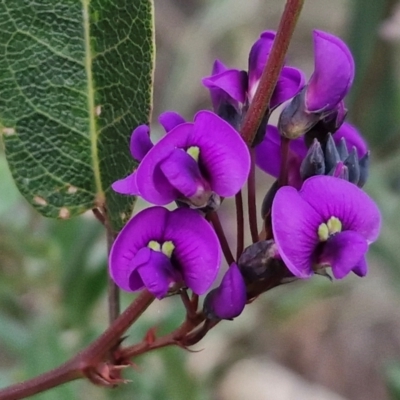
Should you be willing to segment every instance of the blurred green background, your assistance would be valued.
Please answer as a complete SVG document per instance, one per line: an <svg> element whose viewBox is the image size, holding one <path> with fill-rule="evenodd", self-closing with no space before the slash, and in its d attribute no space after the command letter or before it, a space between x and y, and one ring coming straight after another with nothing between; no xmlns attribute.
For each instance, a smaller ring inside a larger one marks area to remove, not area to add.
<svg viewBox="0 0 400 400"><path fill-rule="evenodd" d="M356 61L356 81L347 101L350 121L358 126L369 142L373 157L370 180L365 188L380 205L384 219L382 234L369 253L370 273L364 280L354 277L332 283L320 277L274 289L249 306L237 320L221 324L194 348L202 351L193 354L172 347L137 358L138 369L124 373L133 383L109 390L95 387L86 382L74 382L33 397L38 400L62 399L128 399L155 400L172 399L287 400L291 399L352 400L400 399L400 51L400 3L392 0L306 0L288 55L289 63L305 70L309 76L312 71L312 28L326 30L341 36L349 43ZM37 375L60 364L100 334L107 325L105 236L101 225L90 214L68 221L47 220L38 215L22 198L14 186L1 150L0 155L0 387ZM214 59L218 57L229 66L246 69L248 51L262 30L277 28L285 1L273 0L155 0L157 53L155 83L154 122L159 113L168 109L177 110L189 119L199 108L210 108L208 93L200 84L200 79L209 73ZM141 339L148 328L157 324L159 333L167 332L180 324L183 314L179 301L169 299L154 304L130 332L127 341L132 343ZM225 226L231 225L232 203L227 202L222 212ZM260 197L265 193L270 181L259 173L258 186ZM132 295L123 295L124 306L132 300Z"/></svg>

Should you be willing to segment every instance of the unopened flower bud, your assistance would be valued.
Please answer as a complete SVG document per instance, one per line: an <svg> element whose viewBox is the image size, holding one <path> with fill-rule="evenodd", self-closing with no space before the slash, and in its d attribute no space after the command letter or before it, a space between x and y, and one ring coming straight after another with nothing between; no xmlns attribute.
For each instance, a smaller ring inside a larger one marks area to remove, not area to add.
<svg viewBox="0 0 400 400"><path fill-rule="evenodd" d="M359 160L360 174L359 180L357 186L361 187L360 188L364 186L367 180L369 173L369 167L370 153L369 151Z"/></svg>
<svg viewBox="0 0 400 400"><path fill-rule="evenodd" d="M284 109L280 115L278 124L278 128L281 135L289 139L295 139L303 135L313 127L321 118L319 113L308 113L305 108L305 98L306 88L303 88L291 101Z"/></svg>
<svg viewBox="0 0 400 400"><path fill-rule="evenodd" d="M324 154L321 145L317 139L314 139L314 143L312 145L309 149L306 156L303 160L300 167L300 174L303 181L312 176L317 175L323 175L325 172L325 165Z"/></svg>
<svg viewBox="0 0 400 400"><path fill-rule="evenodd" d="M344 161L349 155L349 150L348 152L346 141L344 137L343 136L340 140L338 146L337 144L337 149L341 160Z"/></svg>
<svg viewBox="0 0 400 400"><path fill-rule="evenodd" d="M240 315L244 308L247 300L245 283L238 267L236 264L232 264L224 276L219 287L209 292L205 298L203 306L203 311L207 318L214 319L232 319Z"/></svg>
<svg viewBox="0 0 400 400"><path fill-rule="evenodd" d="M353 149L348 156L344 161L344 165L347 166L349 174L349 181L352 183L356 184L359 182L360 176L360 169L359 162L357 154L357 150L354 146Z"/></svg>
<svg viewBox="0 0 400 400"><path fill-rule="evenodd" d="M341 161L341 159L335 143L331 134L328 134L327 143L326 141L325 150L325 159L326 171L330 171L336 168L337 163Z"/></svg>

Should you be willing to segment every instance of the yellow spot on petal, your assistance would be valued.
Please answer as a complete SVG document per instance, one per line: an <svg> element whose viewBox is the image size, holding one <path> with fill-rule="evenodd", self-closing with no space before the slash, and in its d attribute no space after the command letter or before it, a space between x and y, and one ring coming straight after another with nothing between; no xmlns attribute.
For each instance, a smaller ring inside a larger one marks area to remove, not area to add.
<svg viewBox="0 0 400 400"><path fill-rule="evenodd" d="M158 242L153 240L148 243L147 247L155 251L161 251L161 246L159 242L158 244Z"/></svg>
<svg viewBox="0 0 400 400"><path fill-rule="evenodd" d="M187 148L187 154L189 154L197 163L199 159L200 150L199 148L200 147L194 146Z"/></svg>
<svg viewBox="0 0 400 400"><path fill-rule="evenodd" d="M37 204L42 206L46 206L48 204L46 200L43 198L39 196L35 196L33 199L33 201Z"/></svg>
<svg viewBox="0 0 400 400"><path fill-rule="evenodd" d="M168 258L171 258L173 251L175 248L175 247L172 241L167 241L163 243L161 250Z"/></svg>
<svg viewBox="0 0 400 400"><path fill-rule="evenodd" d="M326 241L329 237L329 230L327 224L323 223L318 227L318 236L320 241Z"/></svg>
<svg viewBox="0 0 400 400"><path fill-rule="evenodd" d="M70 216L70 212L66 207L62 207L59 212L59 218L64 219L68 219Z"/></svg>

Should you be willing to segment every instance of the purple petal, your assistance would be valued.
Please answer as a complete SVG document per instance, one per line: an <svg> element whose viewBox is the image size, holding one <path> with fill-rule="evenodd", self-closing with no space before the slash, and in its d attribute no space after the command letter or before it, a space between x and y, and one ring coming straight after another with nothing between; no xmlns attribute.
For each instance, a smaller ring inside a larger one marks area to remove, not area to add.
<svg viewBox="0 0 400 400"><path fill-rule="evenodd" d="M361 235L370 243L376 240L379 234L381 222L381 216L378 207L370 197L363 191L355 185L345 180L329 176L314 176L305 181L299 195L311 205L314 209L322 218L325 223L333 216L339 219L343 226L343 230L348 230L356 232Z"/></svg>
<svg viewBox="0 0 400 400"><path fill-rule="evenodd" d="M163 241L165 226L169 212L167 209L160 207L151 207L142 211L135 216L126 224L117 237L112 247L109 258L109 270L111 276L118 286L127 291L131 291L129 281L132 270L131 262L141 248L146 247L151 240L159 241Z"/></svg>
<svg viewBox="0 0 400 400"><path fill-rule="evenodd" d="M164 297L168 292L169 286L173 279L171 279L174 274L173 267L169 258L161 252L155 251L149 249L149 256L146 261L137 266L137 268L131 273L130 282L132 285L140 280L142 281L144 286L156 297L160 299ZM133 286L131 286L132 290Z"/></svg>
<svg viewBox="0 0 400 400"><path fill-rule="evenodd" d="M133 258L130 263L130 268L131 272L129 276L129 287L131 291L136 291L142 289L144 286L143 280L141 279L140 275L137 270L141 265L145 265L150 261L151 255L152 250L147 247L142 247L136 254Z"/></svg>
<svg viewBox="0 0 400 400"><path fill-rule="evenodd" d="M278 130L275 126L269 125L267 127L266 134L263 140L255 149L255 161L257 166L265 172L277 178L279 175L281 164L280 141L281 141L280 136Z"/></svg>
<svg viewBox="0 0 400 400"><path fill-rule="evenodd" d="M241 314L245 306L247 300L245 283L238 267L236 264L232 264L224 276L219 287L212 292L212 296L208 305L216 317L223 319L231 319L236 317Z"/></svg>
<svg viewBox="0 0 400 400"><path fill-rule="evenodd" d="M136 171L124 178L113 183L111 186L114 191L121 194L134 195L140 195L140 192L137 186L136 179L137 171Z"/></svg>
<svg viewBox="0 0 400 400"><path fill-rule="evenodd" d="M149 135L151 131L147 125L140 125L133 131L130 140L130 151L133 158L139 161L141 161L148 152L153 146L152 142Z"/></svg>
<svg viewBox="0 0 400 400"><path fill-rule="evenodd" d="M366 142L358 131L354 126L350 124L345 122L341 126L336 132L333 136L333 138L336 144L339 144L341 138L345 138L347 147L350 153L353 147L356 148L359 159L363 157L368 151L368 148Z"/></svg>
<svg viewBox="0 0 400 400"><path fill-rule="evenodd" d="M250 170L250 155L247 146L239 134L232 126L212 112L206 111L199 111L195 117L195 124L193 134L193 145L199 146L200 150L200 165L206 170L206 174L212 190L222 197L229 197L235 195L242 187L246 181Z"/></svg>
<svg viewBox="0 0 400 400"><path fill-rule="evenodd" d="M191 156L181 149L175 149L167 158L160 163L160 169L168 180L170 184L186 197L192 197L202 186L202 179L198 164Z"/></svg>
<svg viewBox="0 0 400 400"><path fill-rule="evenodd" d="M194 210L181 208L175 210L169 214L168 221L165 232L165 240L172 240L175 246L173 255L181 267L183 278L187 286L195 293L200 295L207 291L215 280L219 269L221 258L221 252L218 239L214 231L208 222Z"/></svg>
<svg viewBox="0 0 400 400"><path fill-rule="evenodd" d="M249 101L251 101L257 89L259 81L271 50L272 46L276 33L272 31L266 31L261 34L259 39L255 42L250 51L249 57L248 76L249 76L248 83L249 87L248 92Z"/></svg>
<svg viewBox="0 0 400 400"><path fill-rule="evenodd" d="M283 68L272 96L270 103L270 109L274 109L281 104L295 96L303 87L305 82L305 78L303 73L300 69L285 66Z"/></svg>
<svg viewBox="0 0 400 400"><path fill-rule="evenodd" d="M361 258L361 259L353 269L352 271L357 275L361 277L365 276L367 274L368 270L367 262L365 256Z"/></svg>
<svg viewBox="0 0 400 400"><path fill-rule="evenodd" d="M228 68L219 60L217 58L214 62L212 70L212 75L216 75L221 73L227 70Z"/></svg>
<svg viewBox="0 0 400 400"><path fill-rule="evenodd" d="M337 105L336 116L336 128L340 127L343 124L348 111L345 107L344 101L343 100Z"/></svg>
<svg viewBox="0 0 400 400"><path fill-rule="evenodd" d="M222 102L228 102L235 106L239 103L243 104L246 98L247 84L247 76L246 72L234 69L229 69L218 74L203 78L202 81L203 85L208 88L210 92L214 110L217 111Z"/></svg>
<svg viewBox="0 0 400 400"><path fill-rule="evenodd" d="M331 266L333 275L337 279L341 279L348 275L358 264L363 258L368 249L368 244L364 237L355 232L349 231L344 231L329 238L324 245L322 253L318 261L323 264L327 264Z"/></svg>
<svg viewBox="0 0 400 400"><path fill-rule="evenodd" d="M181 124L186 122L184 118L178 113L174 111L166 111L159 115L158 121L163 127L166 133L167 133L177 126Z"/></svg>
<svg viewBox="0 0 400 400"><path fill-rule="evenodd" d="M313 274L312 268L313 254L319 242L318 233L318 228L322 221L320 215L304 200L300 196L299 192L292 187L286 186L279 189L275 196L272 206L272 226L275 240L280 255L289 270L296 276L300 278L308 278Z"/></svg>
<svg viewBox="0 0 400 400"><path fill-rule="evenodd" d="M175 200L180 194L169 182L160 169L160 163L164 160L177 148L189 148L192 144L190 140L193 129L193 123L184 123L177 126L173 129L157 143L153 147L142 161L137 171L137 177L136 182L141 196L148 202L158 205L165 205Z"/></svg>
<svg viewBox="0 0 400 400"><path fill-rule="evenodd" d="M281 137L278 130L275 126L268 125L266 134L262 142L255 148L257 166L267 173L277 178L279 175L281 164L281 153L280 149ZM307 148L304 143L304 138L302 137L291 141L290 145L290 149L293 153L291 157L292 160L297 160L297 163L301 161L305 156L307 152ZM296 169L297 164L292 166Z"/></svg>
<svg viewBox="0 0 400 400"><path fill-rule="evenodd" d="M342 100L349 90L354 78L354 61L350 51L344 42L334 35L322 31L314 30L314 43L315 63L313 75L310 79L306 93L306 107L308 111L313 112L326 111L333 110Z"/></svg>

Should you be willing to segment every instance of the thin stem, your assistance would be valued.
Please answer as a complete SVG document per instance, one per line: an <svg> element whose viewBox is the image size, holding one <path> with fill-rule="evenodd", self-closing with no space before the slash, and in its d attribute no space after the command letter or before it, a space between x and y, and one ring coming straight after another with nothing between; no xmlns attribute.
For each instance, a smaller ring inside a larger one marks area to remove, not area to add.
<svg viewBox="0 0 400 400"><path fill-rule="evenodd" d="M120 292L119 288L112 279L108 273L108 308L109 326L117 319L120 314ZM107 238L108 254L110 254L111 248L113 243L115 239L115 235L108 227L109 225L107 224Z"/></svg>
<svg viewBox="0 0 400 400"><path fill-rule="evenodd" d="M136 321L155 299L153 295L146 290L143 290L135 299L131 304L114 322L100 337L87 348L83 352L79 353L81 359L98 359L99 355L103 355L107 353L107 349L111 349L114 345L118 343L121 337L130 326Z"/></svg>
<svg viewBox="0 0 400 400"><path fill-rule="evenodd" d="M108 292L107 290L108 307L108 311L109 325L111 326L113 322L117 319L120 314L120 292L119 288L108 274L108 280L107 284ZM107 239L107 245L108 253L109 255L116 236L116 234L112 228L109 220L107 211L104 206L102 210L102 214L104 217L104 224L106 229Z"/></svg>
<svg viewBox="0 0 400 400"><path fill-rule="evenodd" d="M232 253L227 240L223 229L218 215L216 212L213 212L209 213L209 218L219 239L221 247L228 265L231 265L235 261L233 257Z"/></svg>
<svg viewBox="0 0 400 400"><path fill-rule="evenodd" d="M236 260L238 260L240 256L243 252L244 246L244 217L243 202L242 191L240 191L236 194L235 199L236 212L237 232L237 239L236 256Z"/></svg>
<svg viewBox="0 0 400 400"><path fill-rule="evenodd" d="M92 211L95 217L99 220L102 225L105 225L105 218L102 212L97 208L93 208Z"/></svg>
<svg viewBox="0 0 400 400"><path fill-rule="evenodd" d="M241 134L245 141L251 146L254 140L258 127L259 127L267 109L283 65L285 56L293 33L301 10L305 0L287 0L284 12L283 12L274 42L265 67L262 74L257 90L246 114L242 129Z"/></svg>
<svg viewBox="0 0 400 400"><path fill-rule="evenodd" d="M190 319L196 318L197 314L197 304L190 299L186 290L182 289L180 293L181 299L184 306L185 306L187 318Z"/></svg>
<svg viewBox="0 0 400 400"><path fill-rule="evenodd" d="M256 195L255 172L254 149L250 149L251 161L251 166L249 175L247 183L248 205L248 210L250 230L253 244L259 241L258 229L257 224L257 216Z"/></svg>

